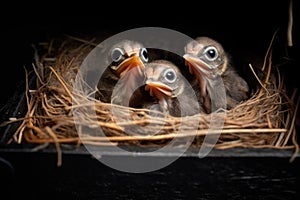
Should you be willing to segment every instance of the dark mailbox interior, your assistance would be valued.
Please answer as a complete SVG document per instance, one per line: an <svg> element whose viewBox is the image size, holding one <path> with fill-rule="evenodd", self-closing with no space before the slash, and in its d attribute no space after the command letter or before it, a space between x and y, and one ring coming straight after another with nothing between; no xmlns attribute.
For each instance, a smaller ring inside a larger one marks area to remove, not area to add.
<svg viewBox="0 0 300 200"><path fill-rule="evenodd" d="M53 198L72 199L163 199L167 198L178 199L298 199L299 191L296 185L300 178L299 173L300 162L298 157L292 162L288 162L294 150L258 149L237 149L215 150L205 158L199 159L195 153L187 151L185 156L180 158L166 168L153 172L142 174L135 174L117 171L106 166L96 160L83 148L75 150L65 151L63 155L63 164L60 168L56 166L57 155L54 148L36 152L30 152L31 145L6 145L5 141L14 127L0 127L0 181L5 197L0 199L16 199L20 198L43 199ZM7 19L2 16L1 45L2 49L1 58L2 69L1 78L1 122L9 117L21 115L25 108L25 102L21 100L25 88L24 81L25 75L24 66L30 70L33 59L33 50L31 45L63 34L76 35L103 35L107 37L129 29L140 27L162 27L172 29L193 37L204 35L217 39L235 58L234 62L238 64L244 64L256 58L262 59L268 47L273 34L278 31L274 44L277 48L276 54L282 59L282 55L288 55L292 62L289 68L283 70L285 75L285 82L290 92L299 86L299 81L297 69L299 65L300 31L299 2L295 1L293 7L294 12L293 23L293 47L287 46L287 30L289 1L279 0L280 1L265 2L262 6L261 1L225 1L221 2L201 1L196 5L186 2L178 4L178 8L169 7L165 8L159 5L149 5L152 9L147 10L134 8L129 9L110 9L111 15L104 14L100 10L106 8L84 4L79 6L57 5L30 7L22 9L12 9L11 15L19 13L17 19ZM155 2L140 2L142 7ZM163 159L165 155L160 155L155 159ZM116 13L113 19L109 18ZM108 154L104 156L117 156Z"/></svg>

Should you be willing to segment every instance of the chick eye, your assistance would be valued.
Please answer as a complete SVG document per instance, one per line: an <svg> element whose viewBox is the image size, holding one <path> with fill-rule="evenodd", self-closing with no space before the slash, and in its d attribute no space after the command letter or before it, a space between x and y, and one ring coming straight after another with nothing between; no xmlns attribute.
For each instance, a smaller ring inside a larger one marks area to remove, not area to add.
<svg viewBox="0 0 300 200"><path fill-rule="evenodd" d="M176 81L177 77L176 72L172 69L167 69L164 73L164 78L170 83L174 83Z"/></svg>
<svg viewBox="0 0 300 200"><path fill-rule="evenodd" d="M213 61L216 60L218 56L218 52L216 48L212 46L211 46L207 48L206 48L204 52L204 54L207 60L208 59L209 61Z"/></svg>
<svg viewBox="0 0 300 200"><path fill-rule="evenodd" d="M147 48L142 48L140 51L140 57L144 62L148 62L149 59L147 50L145 49Z"/></svg>
<svg viewBox="0 0 300 200"><path fill-rule="evenodd" d="M123 50L119 48L115 48L115 50L114 48L111 54L111 57L114 62L117 62L121 60L124 54Z"/></svg>

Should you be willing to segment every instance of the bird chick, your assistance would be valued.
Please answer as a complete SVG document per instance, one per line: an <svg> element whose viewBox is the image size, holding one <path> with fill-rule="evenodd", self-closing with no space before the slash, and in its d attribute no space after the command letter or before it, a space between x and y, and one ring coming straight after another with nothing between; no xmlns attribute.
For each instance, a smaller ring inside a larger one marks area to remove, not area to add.
<svg viewBox="0 0 300 200"><path fill-rule="evenodd" d="M148 53L146 48L140 43L136 41L128 40L124 40L112 46L109 52L109 59L111 60L111 64L107 68L98 84L99 94L100 92L99 99L104 102L116 104L126 106L128 106L128 104L132 95L137 88L144 84L144 73L145 65L148 61Z"/></svg>
<svg viewBox="0 0 300 200"><path fill-rule="evenodd" d="M183 56L189 69L189 71L198 81L200 93L206 112L209 113L220 108L227 109L233 108L242 101L248 99L249 88L247 83L237 72L232 65L228 54L224 50L221 44L214 40L208 37L199 37L187 43L185 47L185 53ZM225 93L221 90L225 88Z"/></svg>
<svg viewBox="0 0 300 200"><path fill-rule="evenodd" d="M203 111L199 105L194 91L188 82L181 73L178 67L173 63L169 61L165 60L155 60L147 64L146 63L145 74L146 78L145 85L145 90L149 92L150 96L154 97L158 102L161 111L170 114L170 115L179 117L197 114Z"/></svg>

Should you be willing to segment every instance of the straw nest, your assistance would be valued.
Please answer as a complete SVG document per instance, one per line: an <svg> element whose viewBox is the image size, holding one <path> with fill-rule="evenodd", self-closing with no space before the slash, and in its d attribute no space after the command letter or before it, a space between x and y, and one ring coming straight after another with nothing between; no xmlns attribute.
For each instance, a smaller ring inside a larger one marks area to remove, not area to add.
<svg viewBox="0 0 300 200"><path fill-rule="evenodd" d="M206 134L221 134L214 148L221 149L238 147L259 148L294 149L298 152L298 147L296 135L295 120L299 101L296 97L296 91L288 97L283 78L279 72L272 63L272 45L266 52L264 65L262 66L265 76L259 79L250 63L249 67L253 70L253 74L259 84L259 88L251 97L234 108L214 116L225 121L222 130L212 131L209 127L212 114L199 114L182 118L162 115L150 116L147 109L141 109L118 107L119 117L125 116L125 118L129 116L131 120L124 120L116 119L111 112L112 105L100 101L78 90L74 90L73 84L77 72L86 55L95 47L95 41L91 40L87 41L76 38L68 37L64 40L53 40L48 43L42 43L36 46L35 61L32 72L26 72L28 78L30 73L35 73L36 81L34 86L27 86L27 112L24 118L11 121L9 123L18 121L22 122L13 136L10 142L45 144L55 144L59 152L62 144L79 145L83 144L98 145L137 145L145 147L162 146L171 141L175 136L182 138L195 136L191 146L200 147ZM159 134L151 135L130 135L125 133L124 129L133 125L144 126L148 125L153 131L157 126L160 130ZM89 116L89 112L79 117L80 124L75 125L72 109L78 108L85 109L94 108L96 116ZM84 126L91 130L101 127L105 135L92 134L85 132ZM74 95L84 104L74 101Z"/></svg>

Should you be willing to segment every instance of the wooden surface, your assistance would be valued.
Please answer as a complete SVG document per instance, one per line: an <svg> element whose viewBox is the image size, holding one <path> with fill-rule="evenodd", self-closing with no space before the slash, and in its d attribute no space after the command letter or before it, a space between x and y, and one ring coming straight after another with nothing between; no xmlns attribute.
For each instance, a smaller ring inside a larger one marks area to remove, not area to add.
<svg viewBox="0 0 300 200"><path fill-rule="evenodd" d="M290 151L235 149L211 153L208 157L201 159L191 155L180 158L170 165L157 171L139 174L121 172L106 166L84 151L80 153L63 153L63 163L61 167L56 166L57 156L55 152L36 152L0 151L0 169L2 192L10 197L5 199L58 199L176 199L273 199L298 199L300 190L298 185L300 161L298 157L293 163L289 162ZM165 156L157 156L156 159L163 159Z"/></svg>

